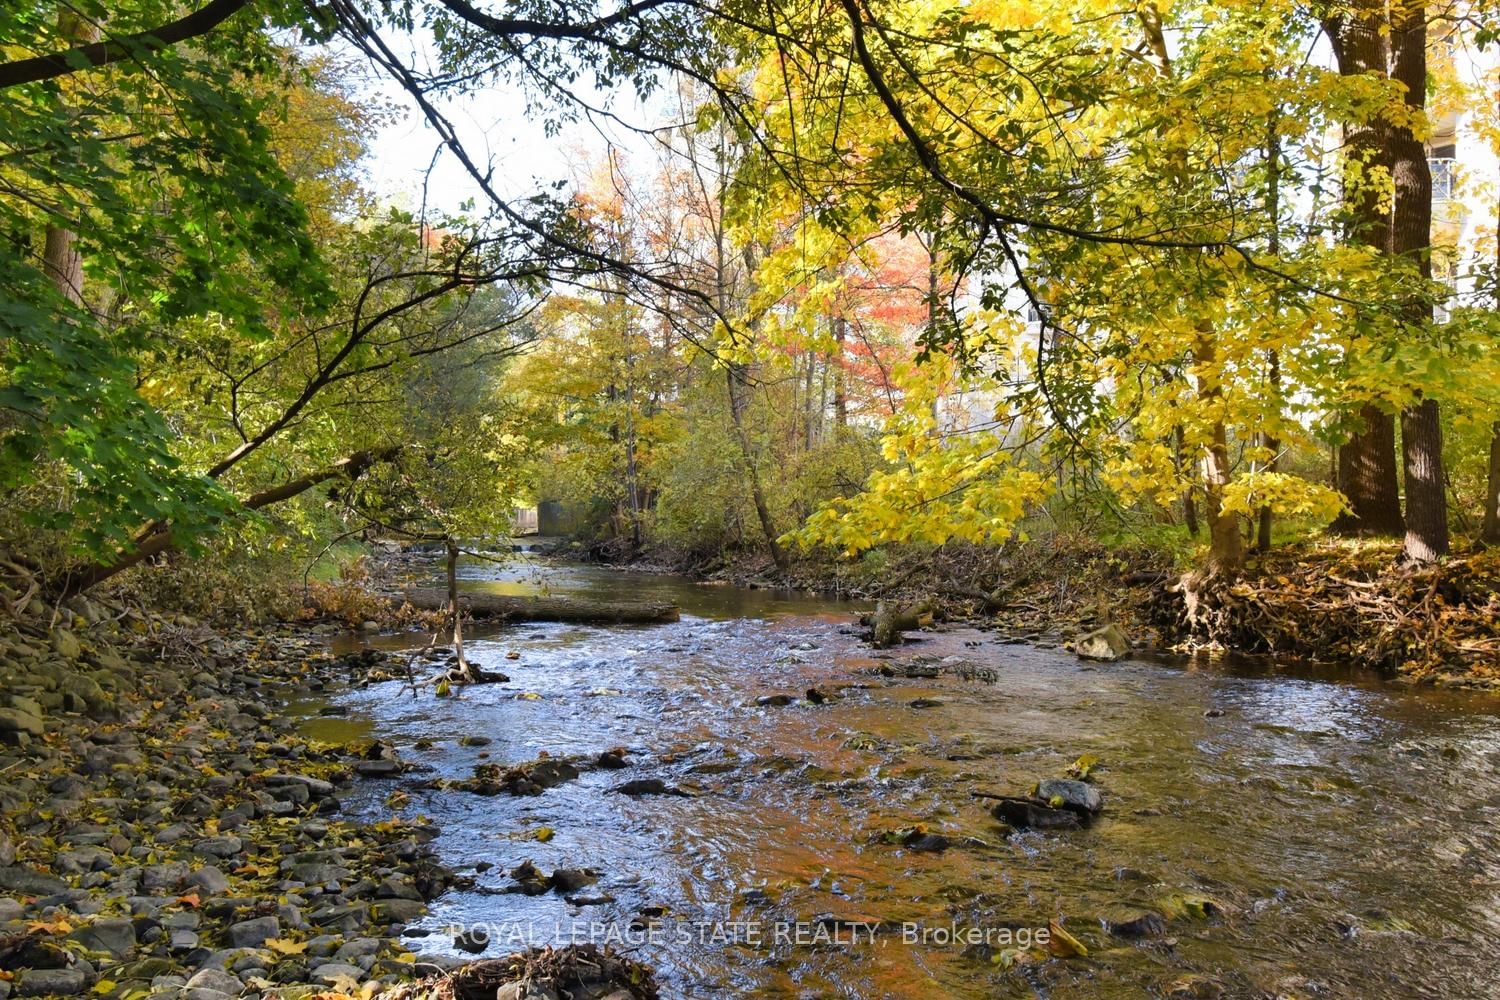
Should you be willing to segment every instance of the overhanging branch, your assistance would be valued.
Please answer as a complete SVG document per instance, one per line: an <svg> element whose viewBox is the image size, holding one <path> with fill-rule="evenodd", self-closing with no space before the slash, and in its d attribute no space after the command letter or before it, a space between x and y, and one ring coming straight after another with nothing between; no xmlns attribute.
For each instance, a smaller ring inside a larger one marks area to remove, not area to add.
<svg viewBox="0 0 1500 1000"><path fill-rule="evenodd" d="M177 20L152 29L109 39L42 56L0 63L0 89L41 81L138 57L208 33L239 11L251 5L255 0L212 0L206 6Z"/></svg>

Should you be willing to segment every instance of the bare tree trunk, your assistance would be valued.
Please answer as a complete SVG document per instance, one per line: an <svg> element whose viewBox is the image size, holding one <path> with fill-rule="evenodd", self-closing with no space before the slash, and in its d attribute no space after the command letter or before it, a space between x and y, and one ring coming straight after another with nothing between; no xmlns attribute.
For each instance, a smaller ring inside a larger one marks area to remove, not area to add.
<svg viewBox="0 0 1500 1000"><path fill-rule="evenodd" d="M1337 487L1349 501L1350 512L1337 519L1331 529L1338 533L1400 537L1403 532L1395 443L1395 418L1375 405L1365 405L1359 413L1360 428L1339 450ZM1349 126L1345 134L1346 156L1350 162L1345 171L1345 202L1353 217L1349 238L1385 253L1388 242L1389 224L1378 189L1366 180L1374 168L1391 168L1388 126L1382 117L1372 121ZM1325 24L1342 76L1388 75L1384 5L1362 0L1353 10Z"/></svg>
<svg viewBox="0 0 1500 1000"><path fill-rule="evenodd" d="M477 679L466 659L463 647L462 620L463 614L459 601L456 571L456 566L460 551L456 541L450 537L446 537L444 541L446 549L446 571L448 608L451 618L453 645L457 661L450 674L456 675L455 679L468 683L474 683Z"/></svg>
<svg viewBox="0 0 1500 1000"><path fill-rule="evenodd" d="M1349 535L1363 534L1384 537L1400 537L1404 532L1396 464L1395 422L1391 415L1372 405L1361 408L1359 417L1364 428L1338 449L1338 488L1349 501L1350 512L1340 516L1331 527L1335 533Z"/></svg>
<svg viewBox="0 0 1500 1000"><path fill-rule="evenodd" d="M745 364L731 361L726 367L727 380L731 418L736 437L741 451L742 463L750 485L753 503L772 558L779 570L786 572L789 568L787 557L779 542L779 537L766 498L744 418L745 401L743 396L746 379Z"/></svg>
<svg viewBox="0 0 1500 1000"><path fill-rule="evenodd" d="M66 299L76 305L82 303L83 279L82 258L76 247L76 234L68 229L48 224L46 228L43 261L44 272ZM58 16L59 33L67 40L84 45L98 42L99 31L96 25L65 8Z"/></svg>
<svg viewBox="0 0 1500 1000"><path fill-rule="evenodd" d="M1481 534L1481 540L1488 545L1500 544L1500 422L1495 422L1489 452L1487 490Z"/></svg>
<svg viewBox="0 0 1500 1000"><path fill-rule="evenodd" d="M1403 454L1407 507L1403 559L1416 564L1427 564L1448 553L1450 547L1439 405L1428 397L1407 408L1401 415ZM1432 207L1431 175L1425 147L1407 124L1398 124L1387 131L1392 152L1394 191L1388 251L1393 258L1404 258L1416 265L1424 281L1431 280L1430 239ZM1409 3L1391 6L1393 20L1390 33L1392 78L1406 85L1405 105L1419 116L1425 106L1427 67L1426 61L1427 13L1423 4ZM1432 323L1432 301L1425 287L1412 292L1402 311L1411 333L1421 337Z"/></svg>
<svg viewBox="0 0 1500 1000"><path fill-rule="evenodd" d="M821 415L816 406L816 401L813 390L814 386L816 353L810 348L803 353L806 367L804 374L804 408L805 420L803 448L804 452L810 452L813 448L817 432L817 425Z"/></svg>
<svg viewBox="0 0 1500 1000"><path fill-rule="evenodd" d="M1224 490L1230 482L1227 435L1223 421L1216 421L1212 428L1210 442L1202 458L1205 511L1210 534L1209 570L1211 574L1234 577L1243 570L1245 556L1244 541L1238 521L1234 516L1224 514L1222 508ZM1216 358L1216 350L1211 329L1200 329L1194 350L1195 360L1206 368L1212 366ZM1200 375L1197 380L1197 391L1200 399L1215 400L1222 394L1217 382Z"/></svg>
<svg viewBox="0 0 1500 1000"><path fill-rule="evenodd" d="M1256 552L1265 553L1270 551L1272 544L1273 512L1269 506L1262 506L1258 513ZM1263 433L1260 440L1261 446L1269 450L1271 455L1265 467L1268 472L1276 472L1279 462L1278 453L1281 443L1272 435ZM1276 350L1267 351L1268 371L1268 379L1274 392L1280 392L1280 359Z"/></svg>
<svg viewBox="0 0 1500 1000"><path fill-rule="evenodd" d="M1278 116L1273 113L1268 131L1266 151L1267 169L1265 205L1269 226L1268 250L1274 259L1279 253L1280 249L1279 217L1280 207L1280 165L1281 145L1278 128L1279 124ZM1263 554L1272 549L1273 513L1269 505L1260 507L1257 520L1256 551ZM1280 388L1280 357L1275 349L1266 351L1267 365L1267 378L1274 398L1279 400ZM1280 443L1273 435L1263 432L1258 435L1259 445L1271 453L1265 464L1265 470L1274 473L1277 469ZM1278 297L1273 294L1272 309L1279 309Z"/></svg>
<svg viewBox="0 0 1500 1000"><path fill-rule="evenodd" d="M1195 497L1195 486L1189 485L1182 493L1182 503L1184 520L1191 538L1197 538L1201 530ZM1184 430L1179 424L1174 430L1174 457L1175 465L1180 474L1184 459Z"/></svg>
<svg viewBox="0 0 1500 1000"><path fill-rule="evenodd" d="M834 369L834 396L833 403L836 434L840 434L847 427L848 417L847 385L844 361L844 347L847 335L847 319L840 313L833 318L832 327L832 334L835 345L835 352L832 362Z"/></svg>

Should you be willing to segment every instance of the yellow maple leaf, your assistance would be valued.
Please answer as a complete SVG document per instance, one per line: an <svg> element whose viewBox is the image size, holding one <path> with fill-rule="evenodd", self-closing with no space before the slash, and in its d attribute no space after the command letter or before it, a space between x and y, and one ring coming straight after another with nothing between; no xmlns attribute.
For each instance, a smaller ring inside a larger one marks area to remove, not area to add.
<svg viewBox="0 0 1500 1000"><path fill-rule="evenodd" d="M301 955L308 949L308 943L295 941L289 939L272 937L265 940L264 946L282 955Z"/></svg>

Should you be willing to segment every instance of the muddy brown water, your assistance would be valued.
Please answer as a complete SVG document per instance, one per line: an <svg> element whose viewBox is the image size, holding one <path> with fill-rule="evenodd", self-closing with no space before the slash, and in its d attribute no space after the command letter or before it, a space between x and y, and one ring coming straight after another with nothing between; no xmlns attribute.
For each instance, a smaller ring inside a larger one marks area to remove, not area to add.
<svg viewBox="0 0 1500 1000"><path fill-rule="evenodd" d="M375 815L393 785L412 794L402 813L438 821L440 858L462 872L488 862L474 889L443 896L410 942L414 951L454 953L451 927L482 925L493 938L488 955L576 939L614 944L656 967L667 997L1142 997L1167 996L1395 998L1500 998L1500 701L1472 694L1406 690L1334 670L1263 661L1220 663L1133 662L1089 667L1065 652L1012 644L967 628L932 633L882 659L852 634L857 608L836 601L575 567L505 569L465 566L466 588L674 600L685 610L681 623L649 627L519 626L475 635L470 655L514 679L451 699L403 696L393 682L339 695L351 717L313 722L311 732L333 740L380 735L422 769L395 782L364 782L363 810ZM972 792L1021 793L1091 752L1107 812L1090 830L1005 835ZM523 762L539 755L593 755L612 746L630 747L630 770L594 771L532 799L417 789L425 777L468 777L477 762ZM595 868L599 880L582 893L613 900L573 906L558 895L503 894L510 869L529 859L542 868ZM1090 953L1006 966L965 943L988 937L996 954L1059 917ZM1222 913L1172 920L1166 937L1134 942L1109 935L1101 923L1206 901ZM916 657L959 657L973 668L927 679L886 678L878 670ZM967 844L928 854L881 842L882 832L917 824ZM623 779L658 777L695 795L630 797L608 792ZM816 688L838 697L822 706L757 707L756 697ZM407 636L345 639L397 649L419 640ZM460 745L464 735L490 738L484 747Z"/></svg>

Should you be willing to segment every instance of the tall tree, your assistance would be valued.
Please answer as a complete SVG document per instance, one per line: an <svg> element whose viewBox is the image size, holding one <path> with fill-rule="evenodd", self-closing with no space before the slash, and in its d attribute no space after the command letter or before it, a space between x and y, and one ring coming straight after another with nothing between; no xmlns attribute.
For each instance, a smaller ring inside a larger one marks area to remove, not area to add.
<svg viewBox="0 0 1500 1000"><path fill-rule="evenodd" d="M1389 5L1390 78L1403 86L1406 115L1386 131L1391 150L1393 190L1388 252L1420 276L1404 297L1400 317L1409 337L1430 337L1433 316L1431 284L1432 183L1426 148L1415 130L1425 118L1427 83L1427 8L1421 0L1397 0ZM1449 532L1439 402L1417 390L1415 401L1402 410L1401 421L1406 498L1406 529L1403 547L1404 560L1418 564L1430 563L1449 552Z"/></svg>
<svg viewBox="0 0 1500 1000"><path fill-rule="evenodd" d="M1337 458L1337 486L1348 500L1349 510L1336 521L1333 529L1342 533L1400 537L1404 531L1398 479L1395 418L1391 412L1373 401L1361 406L1347 440L1339 446ZM1343 183L1349 239L1385 254L1391 239L1388 200L1381 179L1389 176L1394 162L1389 136L1392 127L1385 114L1377 113L1345 126ZM1323 22L1341 74L1347 78L1388 77L1389 39L1384 3L1358 0L1346 9L1339 9Z"/></svg>

